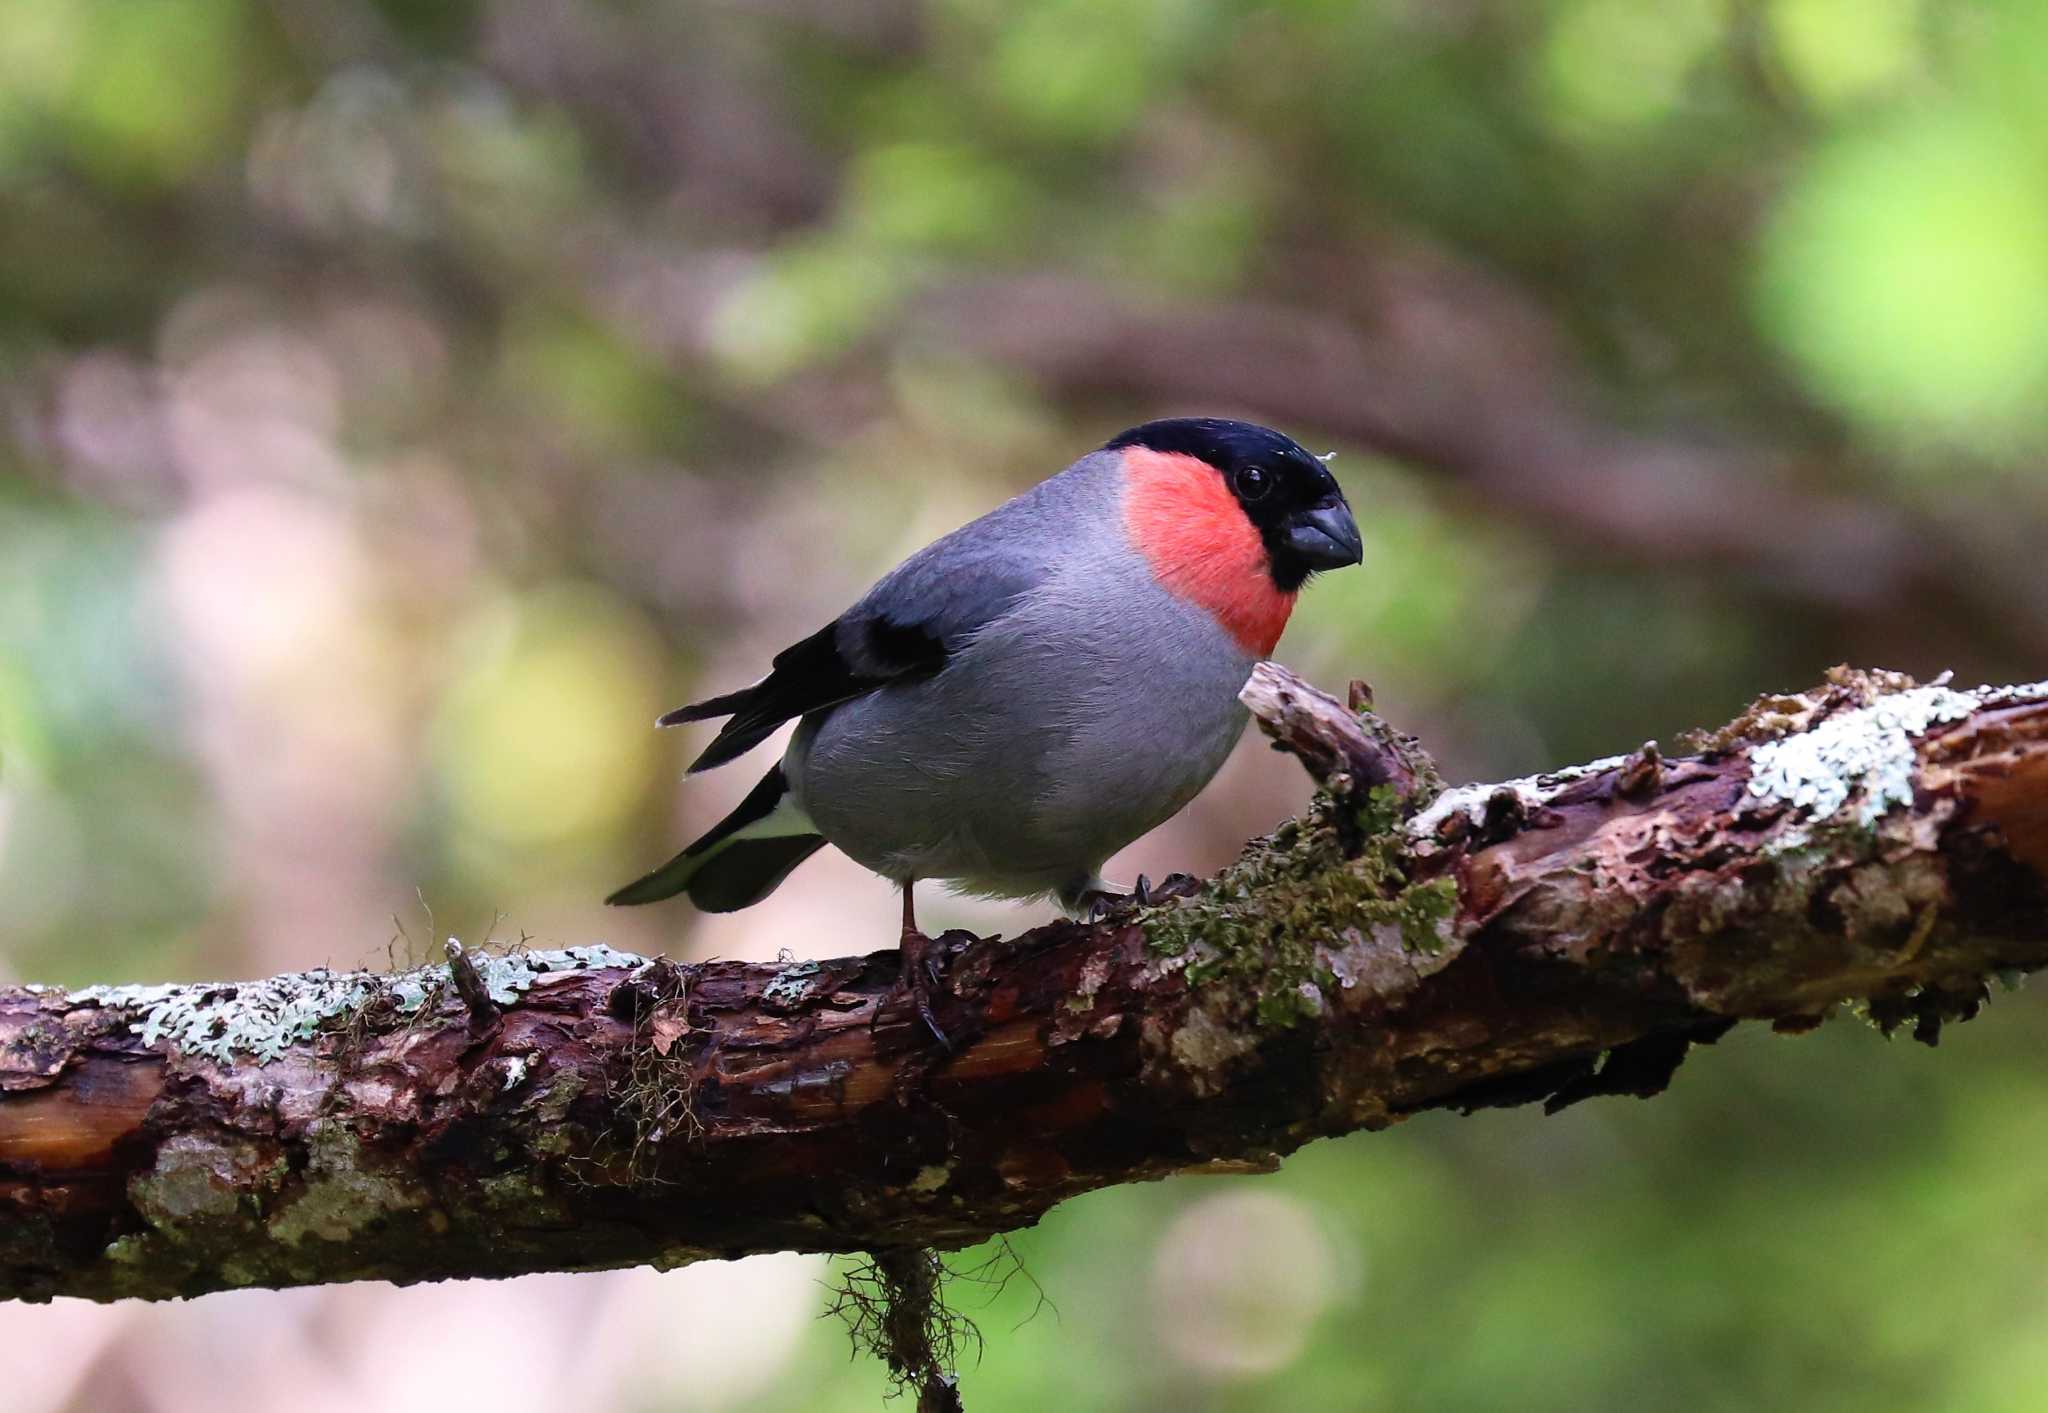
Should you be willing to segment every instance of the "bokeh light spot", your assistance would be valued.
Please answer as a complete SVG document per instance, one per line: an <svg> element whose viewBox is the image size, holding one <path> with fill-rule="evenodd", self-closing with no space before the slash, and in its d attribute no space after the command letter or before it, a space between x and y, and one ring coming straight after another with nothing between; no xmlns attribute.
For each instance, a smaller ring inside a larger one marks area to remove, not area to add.
<svg viewBox="0 0 2048 1413"><path fill-rule="evenodd" d="M1029 206L1021 183L998 159L962 145L932 142L907 142L887 145L860 156L850 176L852 224L880 242L911 247L973 248L1008 236Z"/></svg>
<svg viewBox="0 0 2048 1413"><path fill-rule="evenodd" d="M1778 60L1806 97L1823 107L1844 103L1893 87L1916 70L1921 60L1920 28L1923 20L1921 0L1775 0L1768 12L1769 33Z"/></svg>
<svg viewBox="0 0 2048 1413"><path fill-rule="evenodd" d="M438 768L460 821L456 833L471 832L518 847L567 840L611 830L633 811L653 773L659 646L641 619L621 601L594 586L558 583L496 610L510 622L481 630L475 639L488 645L468 662L447 700L437 735Z"/></svg>
<svg viewBox="0 0 2048 1413"><path fill-rule="evenodd" d="M1938 431L1968 443L1996 444L2038 413L2048 376L2048 168L2039 152L1993 120L1944 113L1844 139L1823 151L1786 198L1768 230L1760 257L1759 318L1823 399L1879 432Z"/></svg>
<svg viewBox="0 0 2048 1413"><path fill-rule="evenodd" d="M792 372L803 363L849 343L864 331L895 293L900 283L895 266L860 241L801 242L752 263L713 306L707 322L707 338L729 371L742 380L767 382Z"/></svg>
<svg viewBox="0 0 2048 1413"><path fill-rule="evenodd" d="M1187 1366L1210 1379L1246 1378L1283 1369L1303 1351L1317 1323L1344 1284L1327 1232L1304 1200L1268 1190L1238 1190L1196 1201L1183 1211L1162 1237L1152 1272L1152 1301L1158 1338Z"/></svg>
<svg viewBox="0 0 2048 1413"><path fill-rule="evenodd" d="M1625 134L1658 122L1675 111L1699 62L1719 42L1726 13L1719 0L1679 0L1648 6L1633 0L1582 0L1558 13L1539 56L1551 118L1568 132L1597 137Z"/></svg>
<svg viewBox="0 0 2048 1413"><path fill-rule="evenodd" d="M214 154L225 137L236 106L242 32L239 7L227 0L113 0L89 6L93 44L90 64L79 64L63 98L63 117L81 155L104 177L149 185L176 180Z"/></svg>

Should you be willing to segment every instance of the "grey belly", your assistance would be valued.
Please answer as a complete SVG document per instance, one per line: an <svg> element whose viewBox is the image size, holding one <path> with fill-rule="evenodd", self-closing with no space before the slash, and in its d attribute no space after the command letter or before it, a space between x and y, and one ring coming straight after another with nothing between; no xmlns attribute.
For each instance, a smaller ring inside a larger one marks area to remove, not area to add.
<svg viewBox="0 0 2048 1413"><path fill-rule="evenodd" d="M1064 647L1054 652L1030 619L993 625L936 677L884 689L804 722L784 761L796 797L822 835L861 864L894 879L941 879L992 895L1026 897L1076 888L1094 877L1105 858L1182 809L1221 767L1248 720L1236 697L1252 661L1201 612L1177 605L1146 634L1104 620L1097 631L1058 635Z"/></svg>

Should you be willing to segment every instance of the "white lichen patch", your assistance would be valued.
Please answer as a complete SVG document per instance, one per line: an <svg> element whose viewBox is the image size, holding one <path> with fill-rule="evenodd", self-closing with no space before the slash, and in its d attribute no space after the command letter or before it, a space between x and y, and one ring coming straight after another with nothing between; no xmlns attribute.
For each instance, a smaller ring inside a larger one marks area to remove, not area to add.
<svg viewBox="0 0 2048 1413"><path fill-rule="evenodd" d="M1434 951L1408 948L1397 924L1380 924L1366 933L1355 927L1344 929L1338 939L1344 945L1329 948L1324 959L1340 990L1351 990L1363 984L1374 996L1394 997L1413 990L1423 980L1448 966L1462 950L1454 936L1446 935L1444 947Z"/></svg>
<svg viewBox="0 0 2048 1413"><path fill-rule="evenodd" d="M85 988L70 995L73 1003L134 1010L141 1014L129 1027L149 1046L166 1039L180 1052L203 1055L227 1064L238 1053L267 1064L296 1043L311 1038L325 1020L357 1010L387 989L401 1012L415 1011L423 1002L426 989L410 985L411 974L395 978L360 972L337 973L321 967L308 972L239 983L199 983Z"/></svg>
<svg viewBox="0 0 2048 1413"><path fill-rule="evenodd" d="M179 1052L230 1064L239 1055L263 1064L276 1060L295 1044L311 1039L324 1025L385 997L400 1016L417 1012L448 978L446 966L431 965L398 974L321 969L252 981L89 987L69 994L72 1004L126 1009L138 1013L129 1029L149 1045L166 1039ZM495 1002L508 1007L542 975L595 968L642 966L647 959L600 944L553 950L520 951L504 955L470 953Z"/></svg>
<svg viewBox="0 0 2048 1413"><path fill-rule="evenodd" d="M1915 739L1937 724L1967 717L1981 705L1977 697L1940 686L1898 692L1865 707L1832 717L1811 730L1757 746L1751 754L1750 796L1794 807L1816 822L1833 820L1855 801L1850 817L1869 828L1896 805L1911 802L1918 762Z"/></svg>
<svg viewBox="0 0 2048 1413"><path fill-rule="evenodd" d="M1958 691L1946 686L1946 674L1936 684L1893 692L1866 706L1834 716L1810 730L1797 730L1752 748L1750 795L1756 799L1784 803L1805 812L1811 823L1827 822L1853 803L1851 819L1868 828L1897 805L1911 800L1917 761L1915 740L1934 725L1962 719L1982 707L2048 699L2048 681ZM1423 844L1435 838L1446 821L1459 814L1475 825L1483 823L1497 795L1510 791L1525 810L1545 805L1569 785L1627 763L1617 755L1555 772L1497 783L1474 783L1449 789L1405 824L1410 839ZM1774 851L1794 850L1812 841L1806 829L1794 828L1775 841Z"/></svg>
<svg viewBox="0 0 2048 1413"><path fill-rule="evenodd" d="M821 972L820 964L813 960L792 963L784 966L763 988L762 995L764 1000L770 1003L792 1007L802 1002L812 987L814 978Z"/></svg>
<svg viewBox="0 0 2048 1413"><path fill-rule="evenodd" d="M1511 792L1526 810L1542 806L1571 784L1625 765L1627 756L1612 756L1559 770L1497 783L1475 783L1448 788L1425 809L1406 822L1407 834L1416 841L1434 838L1446 820L1461 813L1473 825L1483 824L1492 801L1503 792Z"/></svg>
<svg viewBox="0 0 2048 1413"><path fill-rule="evenodd" d="M2032 683L1997 686L1981 686L1970 693L1981 705L1988 706L2007 705L2020 702L2048 699L2048 681L2040 681Z"/></svg>
<svg viewBox="0 0 2048 1413"><path fill-rule="evenodd" d="M511 1005L542 976L552 973L605 968L632 968L646 965L649 959L599 944L561 949L513 952L501 955L471 954L494 1002L502 1006ZM441 973L441 968L428 968L429 973Z"/></svg>
<svg viewBox="0 0 2048 1413"><path fill-rule="evenodd" d="M526 1080L532 1061L532 1056L528 1054L519 1054L507 1058L504 1069L504 1075L501 1086L501 1092L507 1092L515 1088Z"/></svg>

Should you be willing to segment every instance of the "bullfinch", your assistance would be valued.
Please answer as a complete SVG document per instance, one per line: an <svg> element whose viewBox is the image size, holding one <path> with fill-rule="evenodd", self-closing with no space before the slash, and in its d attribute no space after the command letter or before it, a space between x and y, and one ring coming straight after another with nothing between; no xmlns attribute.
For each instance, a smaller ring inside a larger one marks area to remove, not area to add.
<svg viewBox="0 0 2048 1413"><path fill-rule="evenodd" d="M1302 587L1314 573L1359 563L1362 540L1343 493L1323 462L1285 435L1242 421L1182 417L1135 426L1028 491L911 555L837 619L774 657L770 673L749 687L669 712L660 725L724 719L690 774L732 762L792 719L799 724L782 758L727 817L664 865L610 896L610 904L643 904L685 893L699 909L723 913L756 904L827 843L902 887L906 977L929 1024L912 887L928 878L986 897L1051 898L1076 913L1115 896L1098 872L1107 857L1183 809L1221 767L1249 720L1237 696L1255 662L1273 650Z"/></svg>

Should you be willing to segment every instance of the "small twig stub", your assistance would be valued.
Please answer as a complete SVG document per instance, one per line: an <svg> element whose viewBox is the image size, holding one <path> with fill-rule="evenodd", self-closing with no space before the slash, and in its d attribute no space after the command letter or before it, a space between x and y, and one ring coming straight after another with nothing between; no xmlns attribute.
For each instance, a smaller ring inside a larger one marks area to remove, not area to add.
<svg viewBox="0 0 2048 1413"><path fill-rule="evenodd" d="M445 943L452 983L477 1025L489 1025L498 1019L500 1012L475 964L457 939L451 937Z"/></svg>
<svg viewBox="0 0 2048 1413"><path fill-rule="evenodd" d="M1406 748L1396 732L1358 705L1348 707L1275 662L1263 661L1257 664L1238 696L1276 747L1297 756L1319 783L1341 792L1360 793L1388 785L1402 801L1414 801L1434 772L1418 748ZM1369 687L1353 682L1350 693L1354 704L1371 700Z"/></svg>

